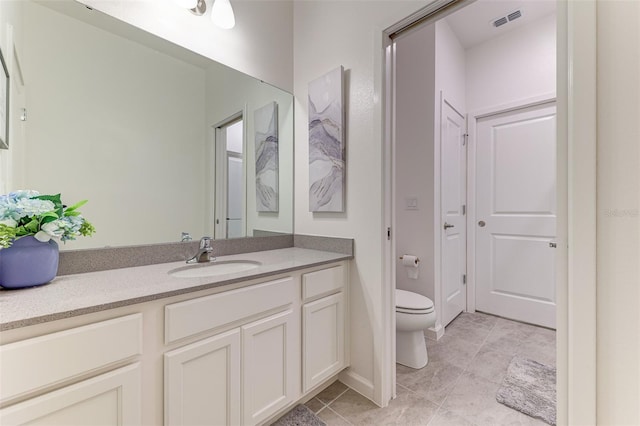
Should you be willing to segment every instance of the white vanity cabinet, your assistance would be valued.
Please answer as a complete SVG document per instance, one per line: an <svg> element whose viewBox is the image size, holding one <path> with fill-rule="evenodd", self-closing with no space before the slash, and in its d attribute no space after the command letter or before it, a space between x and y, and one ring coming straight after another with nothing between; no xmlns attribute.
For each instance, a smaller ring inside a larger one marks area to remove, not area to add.
<svg viewBox="0 0 640 426"><path fill-rule="evenodd" d="M241 344L240 331L236 330L211 337L169 352L165 354L165 424L172 425L239 425L241 416L240 404L241 398L240 389L241 373Z"/></svg>
<svg viewBox="0 0 640 426"><path fill-rule="evenodd" d="M296 399L299 395L300 370L296 366L300 357L299 328L294 327L296 323L292 309L282 313L254 322L242 327L243 358L243 392L243 425L255 425L265 420Z"/></svg>
<svg viewBox="0 0 640 426"><path fill-rule="evenodd" d="M303 304L302 309L303 344L303 392L307 392L346 367L345 344L345 292L346 268L341 264L333 267L303 274L302 281Z"/></svg>
<svg viewBox="0 0 640 426"><path fill-rule="evenodd" d="M0 422L1 426L29 424L83 425L92 424L117 425L264 425L275 419L348 366L346 311L348 304L347 278L348 261L341 261L230 284L143 302L5 331L0 336Z"/></svg>
<svg viewBox="0 0 640 426"><path fill-rule="evenodd" d="M141 367L139 362L133 362L142 350L142 314L134 314L26 339L0 346L0 402L4 404L0 411L0 425L74 425L101 424L134 425L141 423ZM20 401L14 404L5 405L13 400Z"/></svg>
<svg viewBox="0 0 640 426"><path fill-rule="evenodd" d="M231 329L165 353L165 425L253 425L262 422L295 400L300 394L300 336L300 328L294 311L299 311L299 293L294 277L287 277L238 289L172 304L165 306L165 339L168 344L212 330Z"/></svg>

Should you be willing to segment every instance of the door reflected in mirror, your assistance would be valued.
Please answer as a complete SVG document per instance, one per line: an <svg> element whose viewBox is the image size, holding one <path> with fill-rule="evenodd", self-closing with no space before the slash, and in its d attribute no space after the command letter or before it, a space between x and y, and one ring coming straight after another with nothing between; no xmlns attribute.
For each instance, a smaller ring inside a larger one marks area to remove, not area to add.
<svg viewBox="0 0 640 426"><path fill-rule="evenodd" d="M246 236L245 225L245 196L246 192L243 127L244 123L242 116L234 118L216 128L216 169L221 173L216 179L216 200L214 208L215 212L215 238L238 238Z"/></svg>

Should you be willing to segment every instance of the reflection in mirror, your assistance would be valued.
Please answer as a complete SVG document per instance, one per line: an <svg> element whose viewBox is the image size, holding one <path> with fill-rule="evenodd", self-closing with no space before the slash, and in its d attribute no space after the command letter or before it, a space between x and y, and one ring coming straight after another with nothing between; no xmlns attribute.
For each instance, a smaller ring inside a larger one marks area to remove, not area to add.
<svg viewBox="0 0 640 426"><path fill-rule="evenodd" d="M291 233L293 223L293 100L290 94L158 38L70 0L25 1L10 6L20 8L22 38L15 43L15 54L19 61L24 79L24 105L15 105L12 114L23 107L28 109L28 119L12 131L22 133L24 143L13 152L13 173L5 187L9 190L27 188L46 193L60 193L71 202L89 199L82 212L96 227L97 233L92 237L60 245L63 250L94 247L131 245L180 241L182 231L197 239L204 235L226 238ZM256 203L256 162L254 112L270 102L277 103L279 136L278 159L279 211L261 212Z"/></svg>
<svg viewBox="0 0 640 426"><path fill-rule="evenodd" d="M245 236L244 191L244 166L243 127L244 119L240 118L235 118L216 127L216 170L220 172L216 179L216 191L217 197L215 205L215 238L236 238Z"/></svg>

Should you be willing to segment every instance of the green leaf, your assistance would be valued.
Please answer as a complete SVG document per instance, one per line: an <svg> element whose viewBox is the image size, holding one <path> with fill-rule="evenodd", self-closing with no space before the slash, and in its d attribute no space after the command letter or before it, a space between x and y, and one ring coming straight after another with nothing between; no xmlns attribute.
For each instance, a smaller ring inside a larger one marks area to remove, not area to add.
<svg viewBox="0 0 640 426"><path fill-rule="evenodd" d="M93 225L89 222L85 220L85 221L82 225L79 230L80 234L84 236L90 236L95 233L95 229Z"/></svg>
<svg viewBox="0 0 640 426"><path fill-rule="evenodd" d="M35 218L32 220L24 225L24 229L30 233L37 233L39 230L40 225L38 220L39 219Z"/></svg>
<svg viewBox="0 0 640 426"><path fill-rule="evenodd" d="M68 213L73 211L77 209L82 206L88 202L88 200L83 200L79 202L66 209L67 214Z"/></svg>
<svg viewBox="0 0 640 426"><path fill-rule="evenodd" d="M47 212L40 215L40 217L44 219L44 218L48 218L59 219L59 216L54 212Z"/></svg>
<svg viewBox="0 0 640 426"><path fill-rule="evenodd" d="M0 224L0 248L6 248L10 247L12 243L16 236L16 228L12 228L7 226L3 224Z"/></svg>
<svg viewBox="0 0 640 426"><path fill-rule="evenodd" d="M80 216L81 214L80 212L76 211L67 211L69 210L65 211L65 216Z"/></svg>

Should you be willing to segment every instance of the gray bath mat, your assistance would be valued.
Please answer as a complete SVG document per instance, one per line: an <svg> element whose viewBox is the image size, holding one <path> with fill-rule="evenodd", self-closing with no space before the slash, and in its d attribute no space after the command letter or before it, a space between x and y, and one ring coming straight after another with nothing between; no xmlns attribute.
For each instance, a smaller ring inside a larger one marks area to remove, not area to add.
<svg viewBox="0 0 640 426"><path fill-rule="evenodd" d="M291 410L271 425L272 426L326 426L326 424L313 413L310 409L303 405L298 405Z"/></svg>
<svg viewBox="0 0 640 426"><path fill-rule="evenodd" d="M506 376L497 392L496 398L498 402L552 425L556 426L556 369L526 358L516 356L511 360Z"/></svg>

